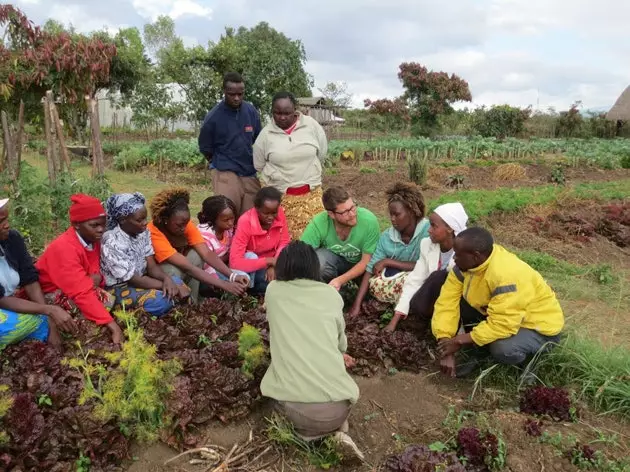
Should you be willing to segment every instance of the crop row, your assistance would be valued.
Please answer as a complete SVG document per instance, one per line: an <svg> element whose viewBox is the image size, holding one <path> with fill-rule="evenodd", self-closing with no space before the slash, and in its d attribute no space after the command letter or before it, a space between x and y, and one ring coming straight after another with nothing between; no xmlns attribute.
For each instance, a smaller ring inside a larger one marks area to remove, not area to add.
<svg viewBox="0 0 630 472"><path fill-rule="evenodd" d="M345 157L352 159L380 159L393 160L404 159L411 156L418 156L434 160L453 160L462 162L471 159L507 159L534 158L552 154L565 156L577 163L595 164L604 168L626 167L630 166L630 140L624 139L607 140L603 139L539 139L523 140L511 138L500 141L494 138L476 138L452 137L447 139L409 138L388 138L365 141L331 141L329 148L329 156L334 160Z"/></svg>
<svg viewBox="0 0 630 472"><path fill-rule="evenodd" d="M630 167L630 139L532 139L526 140L511 138L500 140L493 138L469 138L456 136L440 139L391 137L368 140L332 140L329 144L329 164L333 164L340 159L361 160L400 160L412 157L420 157L435 161L450 161L461 162L478 159L516 160L542 157L548 155L561 155L568 158L573 165L594 165L605 168ZM183 139L161 139L148 142L114 142L106 140L103 144L104 153L114 155L114 166L119 170L138 170L146 166L169 164L181 167L192 167L204 164L204 157L198 152L197 140L193 138ZM39 141L31 141L29 147L40 150L45 144Z"/></svg>

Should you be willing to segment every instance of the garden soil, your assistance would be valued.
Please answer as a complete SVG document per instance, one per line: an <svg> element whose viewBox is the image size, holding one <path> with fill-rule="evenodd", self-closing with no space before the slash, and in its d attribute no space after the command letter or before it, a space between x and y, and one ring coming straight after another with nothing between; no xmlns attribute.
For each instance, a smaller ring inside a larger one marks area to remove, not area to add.
<svg viewBox="0 0 630 472"><path fill-rule="evenodd" d="M458 410L479 409L479 404L472 405L467 398L471 383L441 378L432 368L432 372L417 375L403 372L392 375L383 374L369 378L355 377L361 392L361 398L354 408L350 418L350 434L366 456L367 464L345 463L335 469L345 471L372 471L377 469L388 455L399 453L409 444L427 444L448 439L449 433L442 425L451 405ZM560 472L578 472L578 468L574 466L551 445L539 443L538 439L526 434L524 426L528 416L512 411L495 409L487 405L482 409L494 427L501 431L507 446L507 464L505 470L509 472L555 471ZM598 439L597 431L611 435L617 433L617 445L595 447L606 451L609 458L623 458L630 453L630 425L620 423L585 412L585 418L578 424L544 422L543 428L553 434L560 432L566 436L573 434L585 442ZM213 424L204 429L203 434L208 444L216 444L229 449L236 443L242 443L247 440L250 430L264 429L265 425L264 416L272 411L268 404L265 409L256 412L245 420L229 425ZM183 459L164 467L164 462L177 454L162 444L145 449L137 448L131 452L138 457L129 467L129 472L199 472L205 468L187 464ZM315 470L314 468L278 454L278 463L266 470Z"/></svg>

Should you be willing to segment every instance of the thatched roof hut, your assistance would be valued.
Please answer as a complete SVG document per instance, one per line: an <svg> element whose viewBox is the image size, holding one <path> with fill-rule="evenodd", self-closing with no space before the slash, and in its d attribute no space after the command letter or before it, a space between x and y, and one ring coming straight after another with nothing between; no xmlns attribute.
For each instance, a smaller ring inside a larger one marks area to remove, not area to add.
<svg viewBox="0 0 630 472"><path fill-rule="evenodd" d="M620 96L617 100L614 105L607 114L607 119L613 121L630 121L630 85L625 90Z"/></svg>

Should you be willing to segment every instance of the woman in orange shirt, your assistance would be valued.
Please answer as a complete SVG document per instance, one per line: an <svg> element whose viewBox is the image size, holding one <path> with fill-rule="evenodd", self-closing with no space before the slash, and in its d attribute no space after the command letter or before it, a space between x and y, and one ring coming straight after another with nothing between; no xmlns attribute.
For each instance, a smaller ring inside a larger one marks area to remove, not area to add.
<svg viewBox="0 0 630 472"><path fill-rule="evenodd" d="M208 248L202 235L191 221L189 206L189 193L184 189L180 188L166 189L154 196L150 206L152 215L152 220L147 227L150 232L156 261L160 264L164 272L171 276L180 277L188 286L191 290L191 299L195 304L198 300L200 283L223 290L241 297L246 292L249 281L248 277L232 272L216 254ZM214 277L203 269L204 262L229 279L225 281Z"/></svg>

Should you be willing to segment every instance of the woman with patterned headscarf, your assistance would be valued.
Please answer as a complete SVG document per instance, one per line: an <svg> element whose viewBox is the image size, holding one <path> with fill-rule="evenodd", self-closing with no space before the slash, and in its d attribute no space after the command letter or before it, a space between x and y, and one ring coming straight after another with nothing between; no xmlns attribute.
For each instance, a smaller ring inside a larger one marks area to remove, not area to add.
<svg viewBox="0 0 630 472"><path fill-rule="evenodd" d="M107 230L103 235L101 249L101 270L105 280L105 286L116 298L115 305L131 309L139 308L153 316L161 316L169 312L177 301L188 298L190 291L180 278L168 276L156 262L150 234L147 228L147 212L144 195L138 192L112 195L106 202L107 222Z"/></svg>

